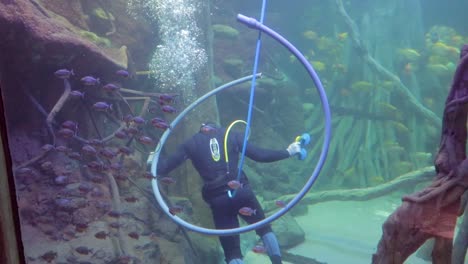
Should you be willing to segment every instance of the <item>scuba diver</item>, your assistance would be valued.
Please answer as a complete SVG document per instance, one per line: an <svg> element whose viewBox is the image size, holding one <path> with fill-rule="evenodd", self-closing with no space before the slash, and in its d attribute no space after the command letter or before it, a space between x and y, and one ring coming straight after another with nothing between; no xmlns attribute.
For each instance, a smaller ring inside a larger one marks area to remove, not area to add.
<svg viewBox="0 0 468 264"><path fill-rule="evenodd" d="M180 165L189 158L203 180L202 196L204 200L210 207L216 229L230 229L239 227L239 221L238 216L242 217L249 224L263 220L265 216L262 208L249 184L246 174L242 171L237 181L239 155L242 151L244 140L244 135L237 132L229 133L229 129L223 128L211 122L201 124L200 130L177 148L176 152L158 164L157 171L159 175L165 175ZM282 160L300 153L302 145L298 142L293 142L285 150L273 150L260 148L248 142L245 153L248 158L258 162L272 162ZM255 231L261 238L268 255L273 264L282 264L278 241L269 224ZM224 251L226 263L231 264L243 264L239 235L218 237Z"/></svg>

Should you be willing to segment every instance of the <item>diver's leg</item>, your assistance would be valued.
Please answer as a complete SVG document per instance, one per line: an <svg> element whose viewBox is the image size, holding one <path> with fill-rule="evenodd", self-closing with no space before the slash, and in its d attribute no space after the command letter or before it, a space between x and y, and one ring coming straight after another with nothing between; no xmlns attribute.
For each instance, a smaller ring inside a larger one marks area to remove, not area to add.
<svg viewBox="0 0 468 264"><path fill-rule="evenodd" d="M232 202L228 196L224 196L217 197L209 201L213 216L213 218L216 229L228 229L235 228L239 227L239 222L237 216L237 211L233 211ZM219 239L224 252L226 263L231 264L243 264L242 255L240 245L240 238L238 234L233 236L220 236Z"/></svg>
<svg viewBox="0 0 468 264"><path fill-rule="evenodd" d="M274 233L273 232L269 232L260 237L262 238L262 239L268 255L273 264L281 264L282 262L281 258L281 254L278 242L276 237Z"/></svg>
<svg viewBox="0 0 468 264"><path fill-rule="evenodd" d="M278 242L276 237L272 230L270 224L256 230L257 235L261 237L265 248L270 259L273 264L282 264L281 254ZM238 192L239 198L242 198L242 206L246 206L251 208L255 210L255 214L248 216L241 216L244 220L250 224L263 220L265 217L264 212L253 191L249 188L243 188Z"/></svg>
<svg viewBox="0 0 468 264"><path fill-rule="evenodd" d="M241 260L243 259L233 259L231 260L230 260L228 264L243 264L245 263Z"/></svg>

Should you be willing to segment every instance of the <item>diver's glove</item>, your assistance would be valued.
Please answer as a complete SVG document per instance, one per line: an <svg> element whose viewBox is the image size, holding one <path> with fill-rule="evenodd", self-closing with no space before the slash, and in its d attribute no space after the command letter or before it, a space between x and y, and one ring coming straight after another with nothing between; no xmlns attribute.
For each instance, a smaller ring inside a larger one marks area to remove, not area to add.
<svg viewBox="0 0 468 264"><path fill-rule="evenodd" d="M301 146L300 142L294 142L292 143L288 146L286 150L287 150L290 156L293 156L299 153L301 153Z"/></svg>

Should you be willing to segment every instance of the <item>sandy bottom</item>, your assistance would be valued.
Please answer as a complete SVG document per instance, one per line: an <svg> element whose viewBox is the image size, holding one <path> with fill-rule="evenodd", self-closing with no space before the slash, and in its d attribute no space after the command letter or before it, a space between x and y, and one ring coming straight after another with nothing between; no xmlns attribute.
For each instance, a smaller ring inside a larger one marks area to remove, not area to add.
<svg viewBox="0 0 468 264"><path fill-rule="evenodd" d="M245 254L244 261L245 264L271 264L271 262L267 255L262 254L258 254L251 252L249 252ZM294 264L294 263L283 261L283 264Z"/></svg>
<svg viewBox="0 0 468 264"><path fill-rule="evenodd" d="M307 215L298 217L296 219L306 233L306 242L290 250L291 253L297 254L314 258L319 261L325 262L331 264L339 263L356 264L360 264L371 263L371 255L376 252L376 247L382 233L381 228L382 224L390 213L401 204L401 194L396 194L367 201L354 201L346 202L342 201L332 202L327 202L309 206L309 211ZM414 255L404 263L409 264L423 264L430 263Z"/></svg>
<svg viewBox="0 0 468 264"><path fill-rule="evenodd" d="M319 261L331 264L362 264L371 263L371 255L375 253L376 247L381 235L381 226L391 212L400 205L401 197L400 193L393 195L367 201L347 202L342 201L332 202L327 202L309 206L309 210L307 215L298 217L296 219L306 233L306 241L302 244L288 251L295 254L313 258ZM247 252L244 260L246 264L270 264L268 256ZM405 264L426 264L430 263L413 255Z"/></svg>

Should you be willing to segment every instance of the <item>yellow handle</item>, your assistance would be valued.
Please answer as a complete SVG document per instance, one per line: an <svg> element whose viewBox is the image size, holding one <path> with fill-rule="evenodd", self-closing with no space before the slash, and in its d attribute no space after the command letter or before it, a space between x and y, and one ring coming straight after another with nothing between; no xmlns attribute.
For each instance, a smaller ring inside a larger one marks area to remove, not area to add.
<svg viewBox="0 0 468 264"><path fill-rule="evenodd" d="M248 123L243 120L235 120L229 125L226 131L224 139L224 145L225 159L227 164L228 162L228 158L227 143L228 135L231 129L235 124L240 123L244 123L246 126L247 124ZM250 130L249 133L248 138L250 135Z"/></svg>

